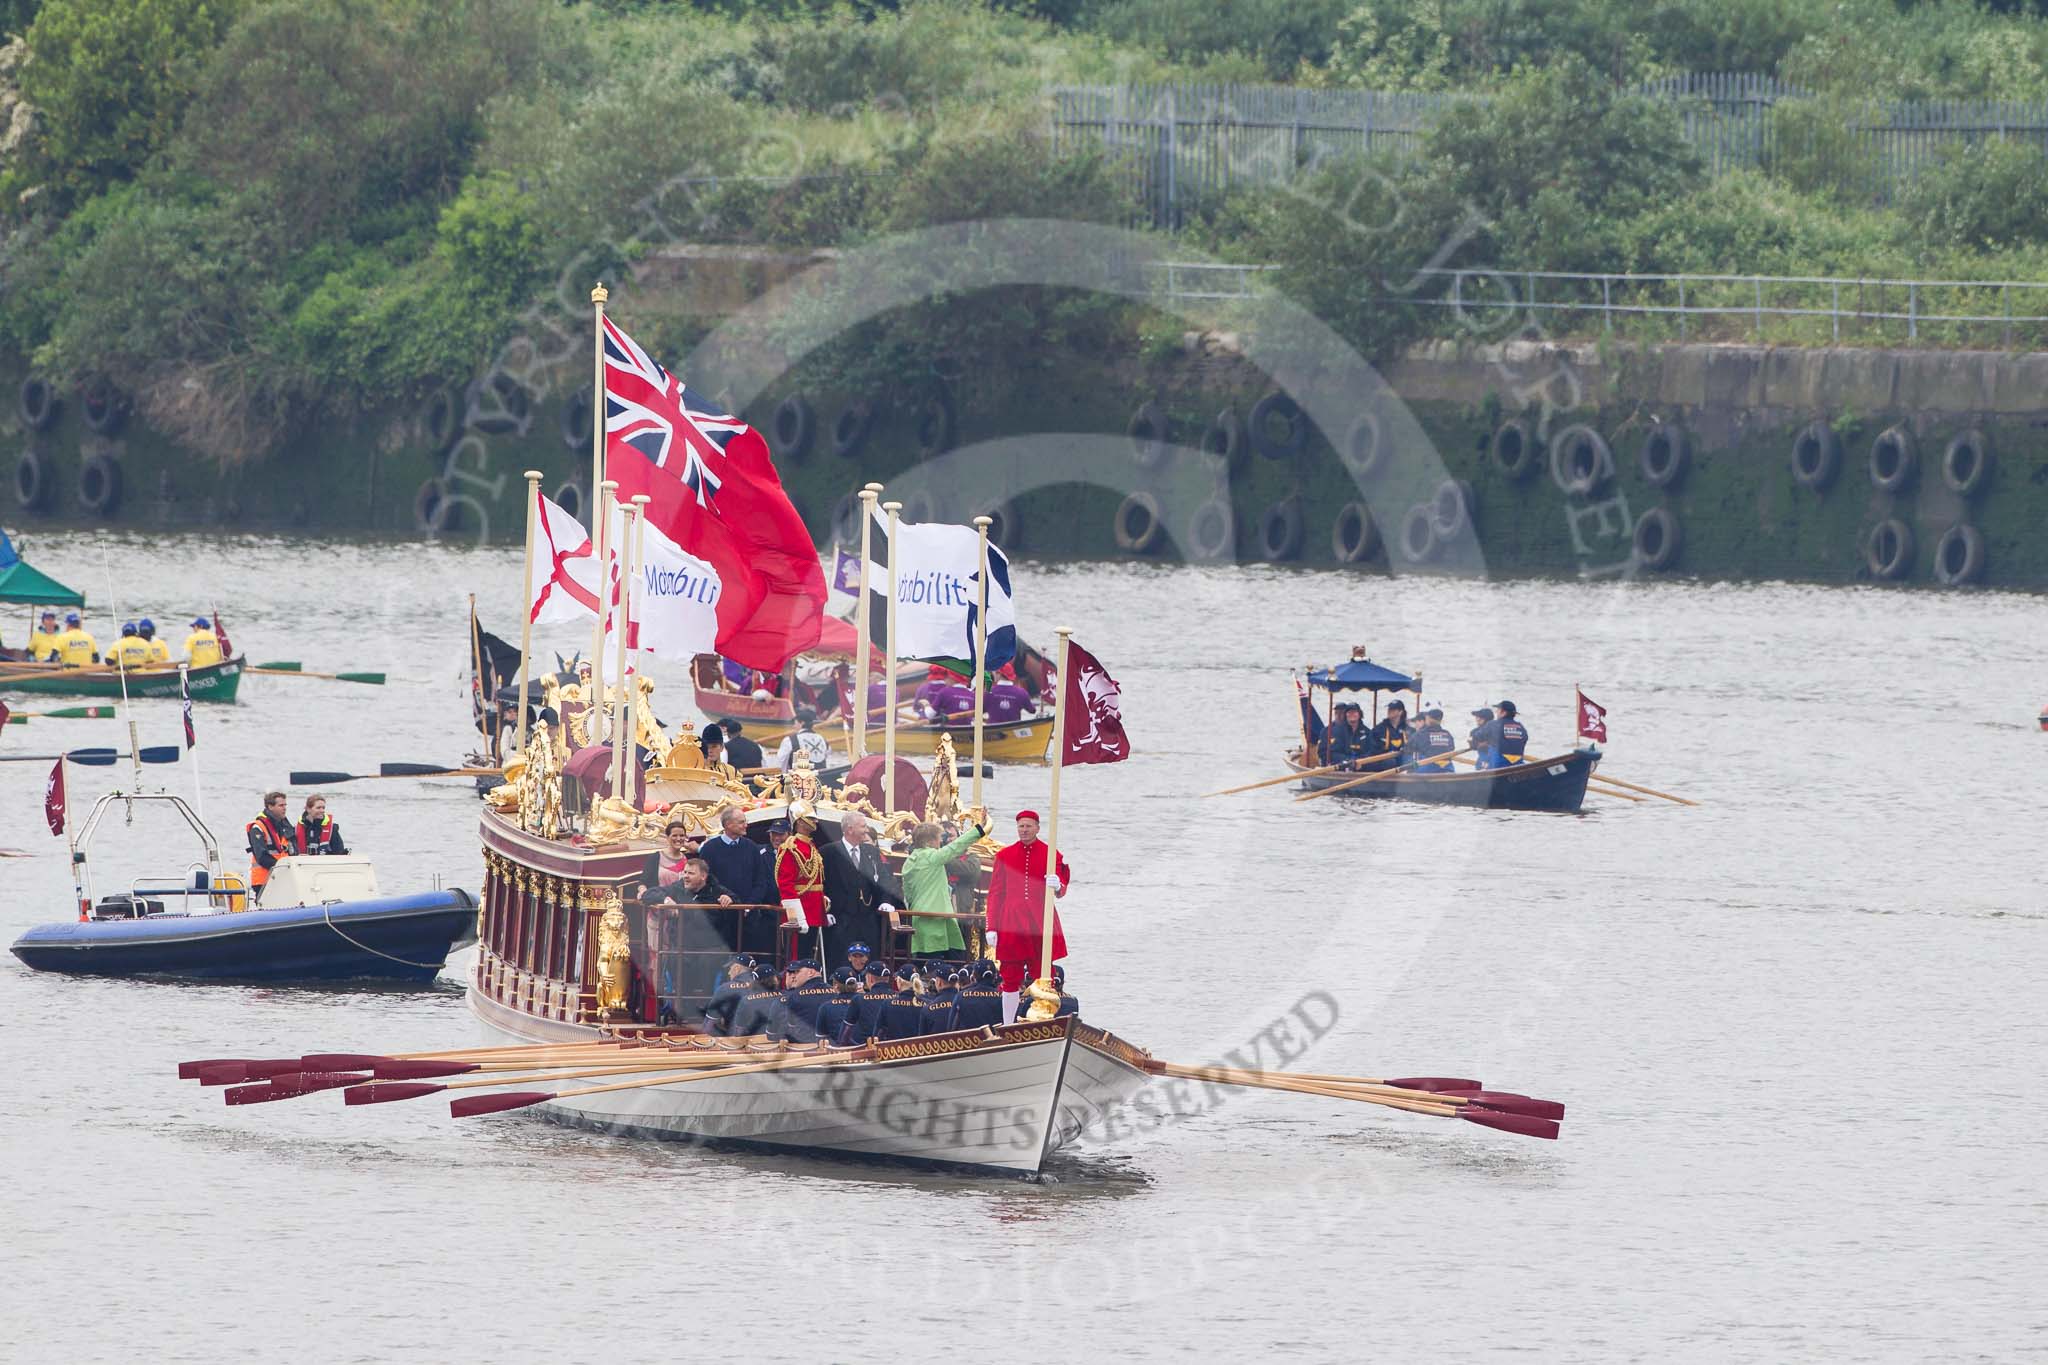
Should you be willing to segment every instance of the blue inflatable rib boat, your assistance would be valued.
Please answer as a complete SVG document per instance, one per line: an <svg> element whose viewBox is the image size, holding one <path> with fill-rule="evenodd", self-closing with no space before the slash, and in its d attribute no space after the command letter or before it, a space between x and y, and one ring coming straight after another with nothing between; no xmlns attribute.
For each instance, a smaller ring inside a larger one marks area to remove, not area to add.
<svg viewBox="0 0 2048 1365"><path fill-rule="evenodd" d="M207 980L298 982L369 979L424 983L437 976L451 950L473 941L476 904L465 891L446 890L357 901L231 913L145 914L140 917L51 923L30 929L11 946L15 956L34 969L59 972Z"/></svg>
<svg viewBox="0 0 2048 1365"><path fill-rule="evenodd" d="M355 855L289 856L277 860L260 892L253 893L241 876L224 868L217 843L187 802L165 793L117 792L101 798L74 833L69 826L78 918L34 927L12 944L12 953L32 969L79 974L271 983L367 980L426 983L439 974L450 952L474 942L477 904L467 892L449 888L396 896L382 894L369 860ZM169 806L197 833L204 856L176 876L135 881L123 891L95 898L86 851L104 813L120 805Z"/></svg>

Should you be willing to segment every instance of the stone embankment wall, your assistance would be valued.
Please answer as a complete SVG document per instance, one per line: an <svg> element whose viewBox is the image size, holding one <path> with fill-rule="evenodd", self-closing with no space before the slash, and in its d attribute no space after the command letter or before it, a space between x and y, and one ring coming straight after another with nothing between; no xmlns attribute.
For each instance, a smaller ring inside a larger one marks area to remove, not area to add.
<svg viewBox="0 0 2048 1365"><path fill-rule="evenodd" d="M1191 336L1182 353L1165 357L1029 356L998 374L923 375L890 392L851 394L811 387L799 368L745 408L771 439L786 483L823 545L852 529L850 489L881 480L915 520L996 514L1012 553L1053 558L1147 556L1354 564L1363 571L1675 575L2048 588L2048 556L2034 530L2048 515L2048 355L1682 345L1605 348L1518 343L1486 349L1422 348L1385 371L1403 412L1360 410L1318 430L1224 338ZM522 469L540 468L565 501L581 496L590 465L586 393L536 390L510 375L441 390L349 425L296 433L263 465L222 473L81 394L41 391L21 365L0 368L0 461L14 476L0 497L9 524L96 523L518 539ZM699 253L638 284L675 293L679 312L723 312L806 264L803 254ZM1476 528L1478 554L1438 548L1465 518Z"/></svg>

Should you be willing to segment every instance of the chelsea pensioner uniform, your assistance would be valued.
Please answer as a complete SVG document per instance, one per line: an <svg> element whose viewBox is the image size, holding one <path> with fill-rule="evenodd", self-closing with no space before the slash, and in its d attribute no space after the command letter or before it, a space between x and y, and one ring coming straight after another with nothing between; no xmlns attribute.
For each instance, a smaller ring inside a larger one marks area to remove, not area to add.
<svg viewBox="0 0 2048 1365"><path fill-rule="evenodd" d="M1043 958L1043 931L1047 877L1047 846L1042 839L1008 845L996 853L987 909L987 927L997 935L996 955L1001 971L1001 986L1005 992L1021 991L1023 984L1040 970ZM1053 913L1052 959L1065 958L1068 949L1057 909ZM1070 868L1061 854L1056 872L1062 892L1070 885Z"/></svg>

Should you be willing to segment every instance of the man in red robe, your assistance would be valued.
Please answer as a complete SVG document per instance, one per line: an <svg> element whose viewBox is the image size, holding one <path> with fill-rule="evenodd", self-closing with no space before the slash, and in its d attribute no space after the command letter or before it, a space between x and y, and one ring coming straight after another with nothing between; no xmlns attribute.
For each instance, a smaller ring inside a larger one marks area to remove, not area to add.
<svg viewBox="0 0 2048 1365"><path fill-rule="evenodd" d="M1025 810L1016 815L1018 840L996 853L987 905L987 928L995 939L995 953L1001 972L1003 1020L1013 1021L1023 986L1043 968L1047 847L1038 837L1040 819L1035 811ZM1052 959L1062 959L1068 950L1056 909L1053 916ZM1070 870L1062 854L1056 868L1055 896L1064 896L1070 881Z"/></svg>
<svg viewBox="0 0 2048 1365"><path fill-rule="evenodd" d="M798 946L806 930L820 930L825 926L829 902L824 893L823 857L813 841L817 826L809 803L799 800L790 805L792 832L783 842L775 858L775 872L778 892L785 915L784 928L793 932L789 960L799 957Z"/></svg>

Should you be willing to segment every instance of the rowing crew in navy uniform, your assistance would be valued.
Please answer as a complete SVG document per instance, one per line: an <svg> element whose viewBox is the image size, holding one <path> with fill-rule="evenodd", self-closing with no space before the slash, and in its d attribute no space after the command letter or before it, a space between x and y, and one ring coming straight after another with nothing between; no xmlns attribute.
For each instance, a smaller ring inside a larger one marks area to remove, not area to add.
<svg viewBox="0 0 2048 1365"><path fill-rule="evenodd" d="M1432 775L1448 774L1454 770L1451 756L1459 747L1453 735L1443 727L1443 709L1439 703L1431 702L1424 705L1421 711L1421 721L1408 744L1406 762L1418 773Z"/></svg>
<svg viewBox="0 0 2048 1365"><path fill-rule="evenodd" d="M1475 749L1479 769L1490 769L1516 765L1525 761L1528 736L1526 729L1517 717L1517 709L1512 701L1502 700L1493 708L1480 708L1471 714L1481 722L1471 733L1470 741Z"/></svg>

